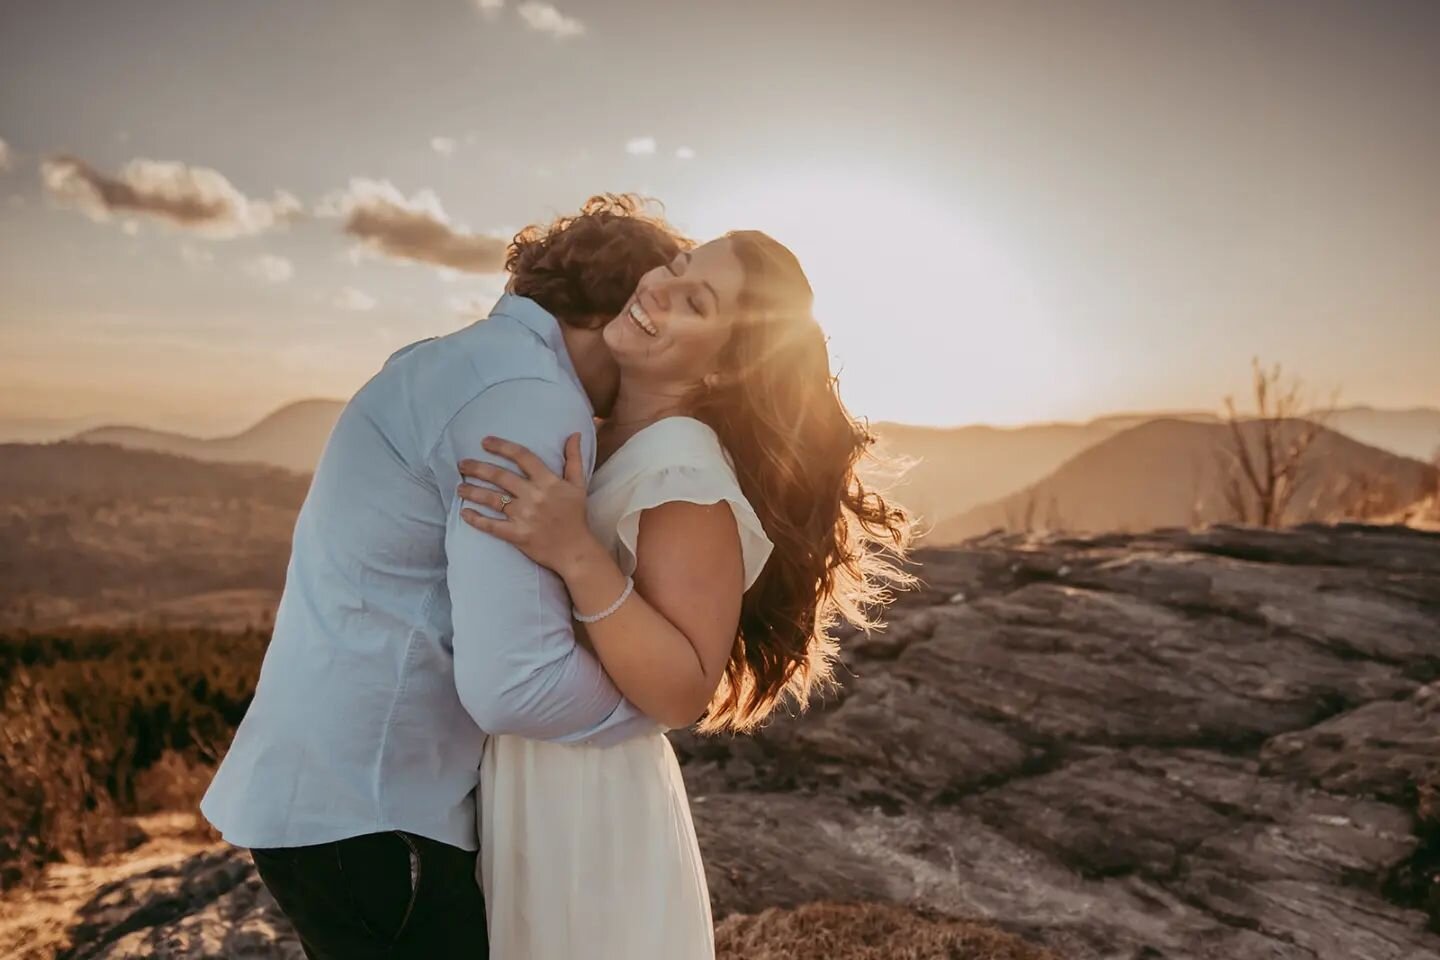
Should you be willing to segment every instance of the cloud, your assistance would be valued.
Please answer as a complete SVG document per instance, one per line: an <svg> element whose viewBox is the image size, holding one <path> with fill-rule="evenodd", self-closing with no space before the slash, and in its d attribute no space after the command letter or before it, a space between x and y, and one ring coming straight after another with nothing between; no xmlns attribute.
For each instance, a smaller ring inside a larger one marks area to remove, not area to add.
<svg viewBox="0 0 1440 960"><path fill-rule="evenodd" d="M180 258L189 266L197 268L209 265L214 262L214 254L209 250L186 242L180 249Z"/></svg>
<svg viewBox="0 0 1440 960"><path fill-rule="evenodd" d="M499 15L505 4L505 0L476 0L476 5L479 11L488 19L492 19Z"/></svg>
<svg viewBox="0 0 1440 960"><path fill-rule="evenodd" d="M535 0L527 0L518 6L517 12L530 28L542 32L548 33L558 39L579 35L585 32L585 25L577 19L564 15L553 5Z"/></svg>
<svg viewBox="0 0 1440 960"><path fill-rule="evenodd" d="M676 149L675 154L676 159L686 161L694 159L697 156L695 150L687 146L682 146Z"/></svg>
<svg viewBox="0 0 1440 960"><path fill-rule="evenodd" d="M442 136L436 136L431 138L430 145L435 152L447 158L453 155L458 146L457 141L453 138Z"/></svg>
<svg viewBox="0 0 1440 960"><path fill-rule="evenodd" d="M137 159L128 162L115 177L106 176L73 156L48 157L41 165L42 180L49 194L63 205L74 207L99 223L118 215L135 212L162 219L179 228L218 239L262 233L288 224L302 214L302 205L293 195L279 190L271 201L247 198L216 170L174 162Z"/></svg>
<svg viewBox="0 0 1440 960"><path fill-rule="evenodd" d="M138 221L132 219L124 221L122 225L122 231L128 236L137 236L140 231L140 225Z"/></svg>
<svg viewBox="0 0 1440 960"><path fill-rule="evenodd" d="M13 162L12 153L6 141L0 138L0 173L4 173L11 169Z"/></svg>
<svg viewBox="0 0 1440 960"><path fill-rule="evenodd" d="M333 306L342 309L357 312L366 312L374 309L377 305L377 300L372 296L354 287L344 287L331 301Z"/></svg>
<svg viewBox="0 0 1440 960"><path fill-rule="evenodd" d="M270 254L265 254L247 261L243 268L249 275L262 282L270 284L278 284L285 283L294 276L294 268L292 262L285 258Z"/></svg>
<svg viewBox="0 0 1440 960"><path fill-rule="evenodd" d="M653 155L658 147L655 137L643 136L629 139L625 145L625 149L628 154L635 156L646 156Z"/></svg>
<svg viewBox="0 0 1440 960"><path fill-rule="evenodd" d="M357 240L364 251L392 258L430 264L468 273L496 273L502 271L509 240L505 237L472 233L450 222L433 190L424 189L407 199L391 182L354 178L346 191L328 196L319 207L320 214L344 218L344 232Z"/></svg>

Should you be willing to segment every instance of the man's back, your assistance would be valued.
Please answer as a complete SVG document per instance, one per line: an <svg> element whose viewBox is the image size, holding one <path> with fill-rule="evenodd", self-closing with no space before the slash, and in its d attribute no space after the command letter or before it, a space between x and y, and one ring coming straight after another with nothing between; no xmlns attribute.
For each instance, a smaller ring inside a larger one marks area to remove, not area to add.
<svg viewBox="0 0 1440 960"><path fill-rule="evenodd" d="M554 451L578 431L593 451L591 412L566 358L554 319L525 298L505 297L489 320L403 349L355 395L337 421L296 524L286 586L254 701L201 808L231 842L250 847L304 846L397 828L470 850L476 846L473 798L486 732L533 723L527 734L562 739L599 733L617 736L640 723L589 657L568 638L568 606L559 582L509 548L457 522L458 459L481 454L479 439L488 432L517 434ZM537 668L553 672L563 699L543 701L514 694Z"/></svg>

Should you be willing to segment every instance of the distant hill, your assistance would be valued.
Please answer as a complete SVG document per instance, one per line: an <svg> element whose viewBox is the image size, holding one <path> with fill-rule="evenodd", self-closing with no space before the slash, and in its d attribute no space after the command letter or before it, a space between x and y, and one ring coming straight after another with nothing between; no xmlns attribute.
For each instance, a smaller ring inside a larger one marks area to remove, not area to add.
<svg viewBox="0 0 1440 960"><path fill-rule="evenodd" d="M896 499L924 519L929 528L979 505L1001 497L1036 482L1076 454L1124 430L1160 417L1216 423L1215 415L1199 412L1117 414L1083 423L1049 423L1004 428L980 425L936 428L885 422L874 425L882 455L912 462L892 490Z"/></svg>
<svg viewBox="0 0 1440 960"><path fill-rule="evenodd" d="M1003 496L1036 481L1070 457L1113 435L1114 429L1102 424L1053 424L1007 428L984 426L935 428L883 423L874 426L881 455L910 463L893 487L894 498L924 519L927 526L937 524L976 505Z"/></svg>
<svg viewBox="0 0 1440 960"><path fill-rule="evenodd" d="M197 460L234 463L245 462L268 464L303 473L312 472L344 404L337 400L313 399L293 403L277 410L243 432L229 437L205 439L174 433L127 426L105 426L84 431L73 438L76 442L111 444L132 449L147 450L189 457Z"/></svg>
<svg viewBox="0 0 1440 960"><path fill-rule="evenodd" d="M1405 410L1381 410L1366 406L1355 406L1336 410L1325 421L1330 428L1366 444L1404 456L1428 462L1440 451L1440 409L1416 408Z"/></svg>
<svg viewBox="0 0 1440 960"><path fill-rule="evenodd" d="M1139 531L1168 526L1190 526L1227 520L1230 514L1222 491L1221 450L1228 442L1228 428L1222 424L1168 419L1147 422L1116 434L1070 458L1049 475L1013 493L938 523L926 542L937 545L953 543L996 529L1042 529L1076 531ZM1402 505L1416 502L1435 490L1436 470L1430 465L1361 443L1332 430L1323 430L1311 450L1314 468L1292 502L1292 521L1332 518L1364 478L1385 487L1389 497ZM1253 436L1256 423L1245 426Z"/></svg>
<svg viewBox="0 0 1440 960"><path fill-rule="evenodd" d="M921 427L885 422L874 425L883 453L916 461L894 487L895 498L925 518L932 527L1038 482L1080 452L1122 432L1159 420L1219 425L1216 415L1199 411L1117 414L1082 423L1053 423L1001 428L987 426ZM1361 406L1337 409L1325 421L1334 430L1364 444L1406 457L1427 460L1440 444L1440 410L1425 408L1391 411Z"/></svg>
<svg viewBox="0 0 1440 960"><path fill-rule="evenodd" d="M267 466L204 463L184 457L96 444L61 443L44 445L0 445L0 628L75 623L106 624L136 619L232 626L261 621L273 610L283 584L295 518L309 486L309 477Z"/></svg>
<svg viewBox="0 0 1440 960"><path fill-rule="evenodd" d="M894 496L934 526L1036 483L1077 454L1119 433L1158 419L1216 424L1216 415L1196 410L1165 413L1144 412L1112 415L1083 423L1053 423L1008 427L978 425L938 428L884 422L874 425L885 455L910 461L912 465L894 487ZM312 471L343 405L340 400L312 399L284 406L237 436L207 439L131 426L110 426L87 430L74 438L82 443L106 443L185 456L204 461L264 463L300 472ZM1427 459L1440 442L1440 410L1424 408L1390 411L1358 406L1336 410L1327 421L1333 429L1363 443L1405 456Z"/></svg>
<svg viewBox="0 0 1440 960"><path fill-rule="evenodd" d="M47 443L71 438L78 432L96 426L97 419L93 417L83 418L66 417L62 418L42 417L0 417L0 443Z"/></svg>

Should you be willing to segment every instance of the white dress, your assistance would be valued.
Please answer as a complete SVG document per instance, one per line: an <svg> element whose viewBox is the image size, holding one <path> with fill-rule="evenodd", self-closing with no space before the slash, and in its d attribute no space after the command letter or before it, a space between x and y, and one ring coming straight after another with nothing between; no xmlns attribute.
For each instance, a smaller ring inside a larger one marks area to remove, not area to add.
<svg viewBox="0 0 1440 960"><path fill-rule="evenodd" d="M679 765L661 726L651 732L612 746L563 745L506 735L489 738L481 770L480 862L493 960L712 960L715 951L708 891ZM747 589L757 578L772 548L757 516L743 496L729 460L712 429L695 419L674 416L654 423L633 436L595 471L588 494L589 525L628 574L634 573L641 512L667 502L730 503L740 534Z"/></svg>

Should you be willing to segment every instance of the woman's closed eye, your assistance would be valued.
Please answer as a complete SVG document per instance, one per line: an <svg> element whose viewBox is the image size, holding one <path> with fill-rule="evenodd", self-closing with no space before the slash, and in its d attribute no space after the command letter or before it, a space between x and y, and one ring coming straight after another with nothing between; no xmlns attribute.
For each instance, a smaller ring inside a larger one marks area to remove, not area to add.
<svg viewBox="0 0 1440 960"><path fill-rule="evenodd" d="M704 315L704 310L701 302L693 295L686 296L686 302L692 311L702 316ZM682 271L677 266L681 261L676 260L666 264L666 269L674 276L678 278L682 275Z"/></svg>
<svg viewBox="0 0 1440 960"><path fill-rule="evenodd" d="M684 254L665 264L665 269L674 277L680 277L685 273L684 266L688 266L690 259L689 254ZM701 316L706 316L703 298L698 298L693 295L687 295L686 302L692 311Z"/></svg>

